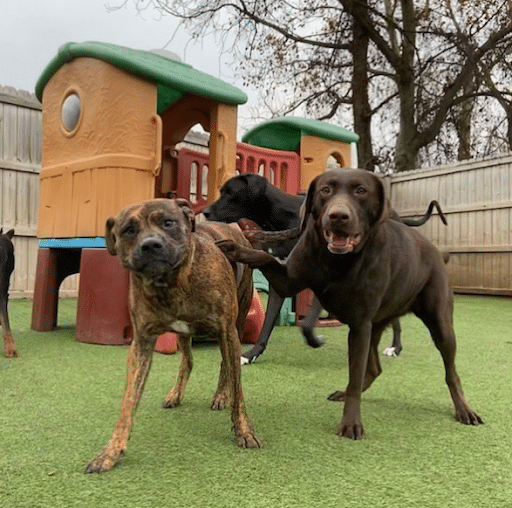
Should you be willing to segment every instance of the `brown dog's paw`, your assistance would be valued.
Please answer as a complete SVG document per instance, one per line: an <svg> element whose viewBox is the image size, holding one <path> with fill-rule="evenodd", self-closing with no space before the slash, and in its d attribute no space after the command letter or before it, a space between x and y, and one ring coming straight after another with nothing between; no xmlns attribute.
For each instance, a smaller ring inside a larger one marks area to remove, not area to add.
<svg viewBox="0 0 512 508"><path fill-rule="evenodd" d="M461 410L457 410L455 416L456 420L464 424L469 425L475 425L484 424L483 419L475 412L470 408L468 407Z"/></svg>
<svg viewBox="0 0 512 508"><path fill-rule="evenodd" d="M333 401L341 401L345 400L345 391L335 391L328 396L328 400Z"/></svg>
<svg viewBox="0 0 512 508"><path fill-rule="evenodd" d="M364 436L364 429L362 423L359 421L350 422L346 422L342 421L342 422L336 431L336 434L341 437L344 437L355 440L361 440Z"/></svg>
<svg viewBox="0 0 512 508"><path fill-rule="evenodd" d="M231 262L235 262L239 261L239 247L237 243L230 239L225 239L216 241L217 246Z"/></svg>
<svg viewBox="0 0 512 508"><path fill-rule="evenodd" d="M84 472L85 474L93 473L101 473L109 470L113 468L116 464L119 458L122 454L122 452L114 453L108 453L104 450L91 461L87 466Z"/></svg>

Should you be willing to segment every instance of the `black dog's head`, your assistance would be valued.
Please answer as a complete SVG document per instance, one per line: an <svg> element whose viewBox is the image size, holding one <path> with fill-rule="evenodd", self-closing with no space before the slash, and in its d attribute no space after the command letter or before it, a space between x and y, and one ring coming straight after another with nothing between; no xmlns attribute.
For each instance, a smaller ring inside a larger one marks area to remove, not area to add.
<svg viewBox="0 0 512 508"><path fill-rule="evenodd" d="M7 282L11 274L14 269L14 247L12 241L11 241L14 235L14 229L10 229L5 233L3 233L3 228L0 228L0 282L3 277Z"/></svg>
<svg viewBox="0 0 512 508"><path fill-rule="evenodd" d="M362 246L367 235L371 228L388 217L391 209L386 197L382 180L377 175L364 170L346 169L325 172L314 179L311 183L308 190L305 205L305 212L302 226L304 230L309 223L315 228L319 235L326 243L327 248L331 253L340 255L358 251Z"/></svg>
<svg viewBox="0 0 512 508"><path fill-rule="evenodd" d="M205 216L208 220L230 223L245 218L252 220L258 223L256 219L260 212L261 203L258 203L258 196L263 193L268 183L266 179L258 175L252 174L243 174L231 178L224 183L220 190L220 198L207 207L203 212Z"/></svg>
<svg viewBox="0 0 512 508"><path fill-rule="evenodd" d="M129 206L120 211L116 217L107 219L105 237L108 250L112 255L118 255L123 265L128 269L142 277L146 283L158 286L169 286L174 281L177 272L187 258L189 251L190 237L195 225L194 213L188 202L182 199L155 199Z"/></svg>

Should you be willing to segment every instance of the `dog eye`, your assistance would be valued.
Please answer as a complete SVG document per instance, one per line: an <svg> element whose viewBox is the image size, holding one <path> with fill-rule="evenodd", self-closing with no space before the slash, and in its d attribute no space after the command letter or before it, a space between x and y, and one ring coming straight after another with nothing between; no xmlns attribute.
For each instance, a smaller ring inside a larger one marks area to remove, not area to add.
<svg viewBox="0 0 512 508"><path fill-rule="evenodd" d="M126 236L130 237L136 235L137 231L135 226L133 224L129 224L121 231L122 236Z"/></svg>
<svg viewBox="0 0 512 508"><path fill-rule="evenodd" d="M364 187L361 186L357 188L355 192L359 195L366 195L368 191L366 191L368 190Z"/></svg>
<svg viewBox="0 0 512 508"><path fill-rule="evenodd" d="M165 219L162 224L162 227L165 229L171 229L175 226L176 222L174 220L170 219Z"/></svg>
<svg viewBox="0 0 512 508"><path fill-rule="evenodd" d="M320 189L320 193L323 195L329 195L331 192L331 188L329 186L325 186Z"/></svg>

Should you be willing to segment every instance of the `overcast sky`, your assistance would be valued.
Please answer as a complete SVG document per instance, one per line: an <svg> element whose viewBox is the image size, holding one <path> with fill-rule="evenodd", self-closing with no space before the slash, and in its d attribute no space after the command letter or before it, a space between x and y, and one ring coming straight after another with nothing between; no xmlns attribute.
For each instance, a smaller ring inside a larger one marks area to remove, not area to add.
<svg viewBox="0 0 512 508"><path fill-rule="evenodd" d="M225 59L222 63L219 58L219 52L213 40L206 44L187 44L191 37L184 31L179 32L169 44L178 22L168 16L158 21L157 13L147 12L142 20L131 6L112 12L107 11L106 5L109 0L0 0L0 85L33 92L36 81L47 64L56 54L59 47L66 42L81 42L93 40L117 44L143 50L166 49L175 53L182 59L197 69L208 73L241 88L242 84L235 81ZM251 97L250 91L244 90Z"/></svg>

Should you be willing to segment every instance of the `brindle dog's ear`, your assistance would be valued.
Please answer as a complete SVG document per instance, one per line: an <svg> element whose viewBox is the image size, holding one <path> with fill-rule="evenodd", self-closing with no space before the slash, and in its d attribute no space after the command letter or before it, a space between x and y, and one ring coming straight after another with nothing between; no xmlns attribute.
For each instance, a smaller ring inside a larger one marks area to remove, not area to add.
<svg viewBox="0 0 512 508"><path fill-rule="evenodd" d="M300 213L302 215L302 219L300 227L301 234L305 230L309 216L312 212L313 207L313 203L316 191L316 182L320 175L312 180L308 188L305 201L301 206Z"/></svg>
<svg viewBox="0 0 512 508"><path fill-rule="evenodd" d="M116 255L116 250L115 246L116 242L116 238L113 232L113 229L115 224L115 220L112 216L106 221L105 234L105 238L108 252L112 255Z"/></svg>
<svg viewBox="0 0 512 508"><path fill-rule="evenodd" d="M10 239L12 239L14 235L15 232L14 229L12 229L8 231L5 233L5 237L6 236Z"/></svg>
<svg viewBox="0 0 512 508"><path fill-rule="evenodd" d="M195 230L195 213L191 206L191 205L188 200L181 198L176 198L175 200L176 204L180 207L191 226L191 231L194 232Z"/></svg>

